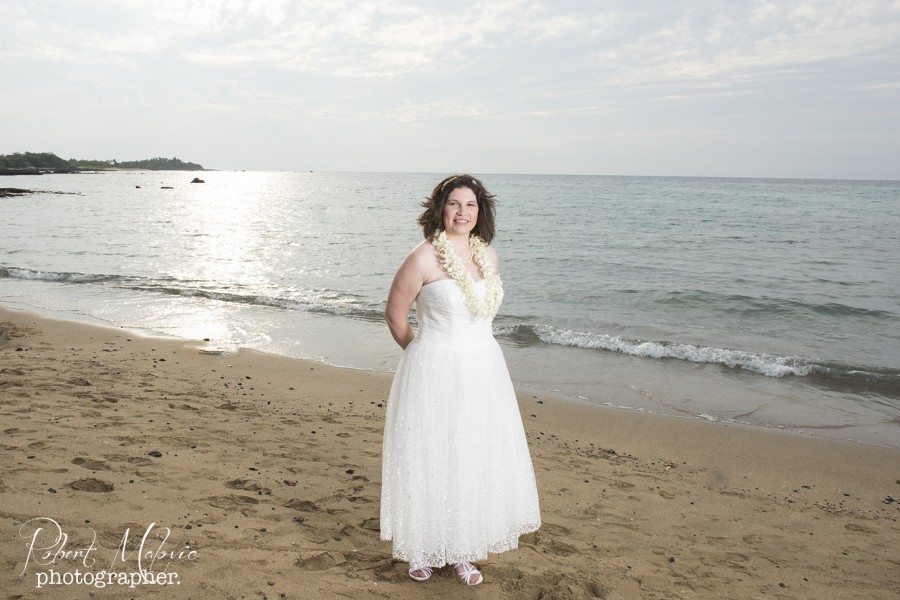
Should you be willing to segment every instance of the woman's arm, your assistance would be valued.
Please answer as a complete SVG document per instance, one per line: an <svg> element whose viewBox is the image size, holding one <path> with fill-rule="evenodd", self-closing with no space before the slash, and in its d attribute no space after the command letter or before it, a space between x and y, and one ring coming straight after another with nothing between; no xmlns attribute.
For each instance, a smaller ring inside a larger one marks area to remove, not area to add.
<svg viewBox="0 0 900 600"><path fill-rule="evenodd" d="M425 267L426 262L422 251L423 247L419 246L408 255L398 269L393 280L388 297L385 312L385 318L394 339L404 350L414 338L414 333L408 319L408 315L411 307L423 285L427 271Z"/></svg>

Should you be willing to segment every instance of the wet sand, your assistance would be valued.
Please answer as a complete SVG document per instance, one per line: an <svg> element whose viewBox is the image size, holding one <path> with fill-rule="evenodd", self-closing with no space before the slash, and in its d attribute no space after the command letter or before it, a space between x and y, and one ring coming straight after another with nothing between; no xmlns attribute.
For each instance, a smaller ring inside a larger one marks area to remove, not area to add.
<svg viewBox="0 0 900 600"><path fill-rule="evenodd" d="M223 355L201 353L203 342L143 337L125 330L50 319L17 310L0 309L0 586L6 598L269 598L440 598L455 597L527 599L853 598L890 599L900 596L900 451L770 430L649 415L520 393L519 400L538 479L544 526L520 539L520 548L481 563L486 583L466 590L446 568L424 583L410 581L404 564L391 560L389 543L378 540L381 438L389 376L245 351ZM141 569L166 574L132 587L113 578Z"/></svg>

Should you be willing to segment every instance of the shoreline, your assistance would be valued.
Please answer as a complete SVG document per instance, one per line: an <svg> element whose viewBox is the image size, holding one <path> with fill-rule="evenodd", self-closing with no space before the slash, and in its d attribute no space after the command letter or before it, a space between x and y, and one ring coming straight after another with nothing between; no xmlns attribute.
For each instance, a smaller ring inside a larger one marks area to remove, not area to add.
<svg viewBox="0 0 900 600"><path fill-rule="evenodd" d="M853 425L809 424L790 426L775 423L743 421L740 417L712 417L675 409L663 398L672 389L679 388L682 393L701 387L699 397L716 398L723 390L723 385L704 386L695 376L694 369L686 369L683 363L650 362L615 353L603 358L611 363L637 363L637 368L607 366L604 370L614 371L589 399L564 389L560 381L539 381L527 378L534 375L512 361L517 349L509 345L507 340L499 338L511 372L518 396L535 395L565 403L616 412L622 412L687 422L706 423L788 434L813 439L832 440L900 451L900 446L881 441L837 435L838 430L849 430ZM327 355L311 357L298 356L272 349L263 349L237 345L230 341L212 339L205 342L205 347L216 353L232 355L239 350L250 351L280 359L308 361L328 367L371 373L392 377L395 370L390 367L400 361L399 350L376 366L372 364L360 366L353 360L347 361L334 354L341 345L332 343ZM83 312L41 307L23 302L0 301L0 309L21 311L52 320L68 321L117 330L133 332L137 336L187 342L192 340L180 334L149 328L120 325ZM772 378L759 379L757 375L739 371L725 373L735 378L728 394L742 400L736 404L739 412L750 410L744 406L765 408L765 400L753 399L754 394L775 393L759 387L786 383ZM314 329L316 345L322 345L322 327L305 323L307 337ZM328 335L355 335L354 329L336 329L328 327ZM595 369L594 358L590 357L591 363L578 364L585 370ZM746 381L756 382L756 389L746 388ZM805 381L788 381L803 386ZM569 348L555 348L564 351L573 350ZM819 433L821 429L832 433ZM582 355L592 354L582 351Z"/></svg>
<svg viewBox="0 0 900 600"><path fill-rule="evenodd" d="M404 564L391 560L389 543L378 540L380 444L390 374L341 368L242 349L230 355L201 354L202 342L139 336L125 329L43 317L30 312L0 307L0 387L4 427L2 463L3 589L30 597L69 598L73 587L47 585L35 593L35 576L52 566L25 565L26 550L21 528L30 518L52 518L71 536L70 549L86 546L96 530L96 557L107 564L127 529L137 538L151 525L171 528L168 550L193 549L196 560L171 558L167 569L178 574L179 587L113 587L109 597L227 598L240 588L244 597L332 597L340 593L362 598L442 597L461 590L446 568L424 585L408 580ZM475 592L490 598L663 598L832 597L841 590L850 597L893 598L900 590L895 548L900 540L900 451L755 427L668 418L520 391L519 403L537 475L544 524L538 532L521 537L519 550L493 556L481 565L487 579ZM51 567L60 572L86 571L78 560L62 560Z"/></svg>

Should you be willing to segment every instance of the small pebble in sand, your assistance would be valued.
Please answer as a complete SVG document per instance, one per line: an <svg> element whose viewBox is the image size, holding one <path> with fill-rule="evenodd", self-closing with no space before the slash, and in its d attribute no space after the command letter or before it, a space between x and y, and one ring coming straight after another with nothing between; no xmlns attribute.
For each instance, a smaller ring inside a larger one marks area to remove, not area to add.
<svg viewBox="0 0 900 600"><path fill-rule="evenodd" d="M162 453L160 451L156 450L148 452L148 455L157 458L162 457Z"/></svg>

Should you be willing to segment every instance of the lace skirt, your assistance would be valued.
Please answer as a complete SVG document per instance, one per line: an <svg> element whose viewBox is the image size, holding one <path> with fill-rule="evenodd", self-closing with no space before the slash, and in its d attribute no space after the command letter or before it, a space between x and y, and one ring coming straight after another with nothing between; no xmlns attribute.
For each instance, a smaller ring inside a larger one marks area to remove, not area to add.
<svg viewBox="0 0 900 600"><path fill-rule="evenodd" d="M540 527L540 515L535 478L516 398L501 349L492 336L480 344L456 348L417 338L408 346L395 375L388 401L383 446L381 513L381 540L393 540L393 556L416 567L437 567L458 562L483 560L490 554L517 548L519 536Z"/></svg>

